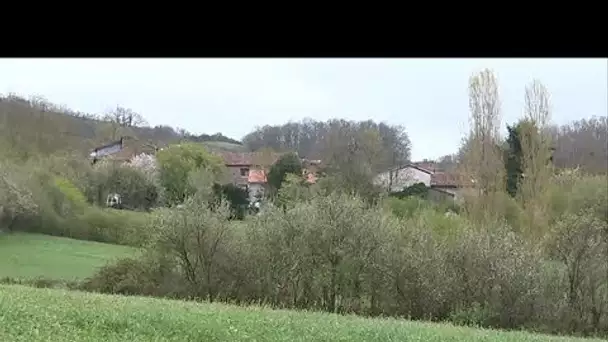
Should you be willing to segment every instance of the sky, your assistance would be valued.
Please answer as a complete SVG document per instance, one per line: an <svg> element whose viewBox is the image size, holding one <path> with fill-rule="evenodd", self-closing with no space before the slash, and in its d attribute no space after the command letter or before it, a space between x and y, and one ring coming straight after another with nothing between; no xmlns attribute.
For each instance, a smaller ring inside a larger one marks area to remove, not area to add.
<svg viewBox="0 0 608 342"><path fill-rule="evenodd" d="M22 96L39 95L56 104L64 104L74 110L89 113L103 113L118 105L129 108L143 115L151 125L166 125L183 128L193 133L220 133L238 140L257 126L281 124L306 118L321 120L340 118L355 120L371 120L404 126L412 143L412 160L431 159L456 152L468 126L468 78L485 68L492 69L498 77L502 108L503 125L512 123L522 116L525 86L535 78L540 80L550 91L553 122L562 124L583 118L608 115L608 59L318 59L238 59L0 59L0 94L15 93Z"/></svg>

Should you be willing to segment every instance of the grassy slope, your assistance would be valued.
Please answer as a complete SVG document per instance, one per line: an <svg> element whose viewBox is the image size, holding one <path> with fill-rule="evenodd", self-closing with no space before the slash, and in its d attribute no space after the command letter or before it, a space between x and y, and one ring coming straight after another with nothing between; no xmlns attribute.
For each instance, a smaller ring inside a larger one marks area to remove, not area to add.
<svg viewBox="0 0 608 342"><path fill-rule="evenodd" d="M13 233L15 234L0 234L0 278L5 277L28 279L38 277L53 279L72 280L84 278L91 275L99 267L116 258L128 256L135 253L134 249L129 247L107 244L34 234Z"/></svg>
<svg viewBox="0 0 608 342"><path fill-rule="evenodd" d="M201 144L209 149L214 150L223 150L233 152L246 152L247 150L246 146L219 141L206 141L201 143Z"/></svg>
<svg viewBox="0 0 608 342"><path fill-rule="evenodd" d="M131 341L323 341L505 341L579 341L579 339L553 337L514 332L501 332L427 323L420 323L388 319L372 319L317 313L309 313L252 308L242 308L218 304L204 304L148 298L111 296L61 290L41 289L11 285L2 285L0 292L0 341Z"/></svg>

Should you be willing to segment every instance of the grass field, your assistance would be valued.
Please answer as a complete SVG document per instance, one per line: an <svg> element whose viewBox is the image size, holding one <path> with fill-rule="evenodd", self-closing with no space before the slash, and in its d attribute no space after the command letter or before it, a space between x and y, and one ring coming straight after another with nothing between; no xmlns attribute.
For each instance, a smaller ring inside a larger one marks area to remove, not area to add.
<svg viewBox="0 0 608 342"><path fill-rule="evenodd" d="M226 142L216 141L207 141L201 143L206 147L210 149L216 149L234 152L246 152L247 148L245 146Z"/></svg>
<svg viewBox="0 0 608 342"><path fill-rule="evenodd" d="M428 323L420 323L391 319L368 319L349 316L237 307L218 304L205 304L148 298L111 296L63 290L39 289L14 285L0 285L0 341L51 341L55 342L72 341L146 341L354 341L463 341L527 342L532 341L594 341L579 339L554 337L515 332L502 332Z"/></svg>
<svg viewBox="0 0 608 342"><path fill-rule="evenodd" d="M117 258L134 255L135 249L128 247L108 244L35 234L15 233L11 234L0 234L0 278L8 277L19 279L30 279L38 277L59 280L73 280L85 278L93 274L96 269Z"/></svg>

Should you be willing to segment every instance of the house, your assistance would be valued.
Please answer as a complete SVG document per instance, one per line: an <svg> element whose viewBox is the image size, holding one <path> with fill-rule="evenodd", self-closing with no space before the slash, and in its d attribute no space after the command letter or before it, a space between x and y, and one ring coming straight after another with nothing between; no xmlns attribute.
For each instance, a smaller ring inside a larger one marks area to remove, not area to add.
<svg viewBox="0 0 608 342"><path fill-rule="evenodd" d="M267 190L267 173L271 165L275 163L283 154L282 153L246 152L232 152L225 151L216 153L222 157L227 168L230 181L234 184L248 190L250 201L262 197ZM303 175L308 183L315 183L317 179L317 174L321 161L315 160L302 159L303 167Z"/></svg>
<svg viewBox="0 0 608 342"><path fill-rule="evenodd" d="M406 165L390 169L377 175L374 181L376 184L381 186L391 192L398 192L408 187L418 183L422 183L429 187L431 186L431 177L433 171L420 167L412 163Z"/></svg>
<svg viewBox="0 0 608 342"><path fill-rule="evenodd" d="M249 171L248 180L248 184L247 188L249 193L249 199L250 203L256 202L260 199L263 198L267 190L267 182L266 171L258 169L254 169Z"/></svg>
<svg viewBox="0 0 608 342"><path fill-rule="evenodd" d="M430 199L439 201L445 199L458 199L462 197L462 193L464 189L472 185L471 180L457 173L441 171L434 163L412 163L399 167L393 168L377 175L375 180L376 184L381 185L390 192L398 192L403 190L408 187L421 182L429 188L429 195Z"/></svg>
<svg viewBox="0 0 608 342"><path fill-rule="evenodd" d="M433 200L439 201L447 199L460 200L464 192L473 185L473 181L470 178L458 173L452 172L437 172L432 174L429 192L429 198Z"/></svg>
<svg viewBox="0 0 608 342"><path fill-rule="evenodd" d="M254 152L233 152L224 151L216 153L224 159L224 163L228 170L230 181L234 184L245 188L249 183L249 175L251 170L263 170L267 168L278 160L282 154L275 153L269 154ZM264 174L264 180L266 179Z"/></svg>

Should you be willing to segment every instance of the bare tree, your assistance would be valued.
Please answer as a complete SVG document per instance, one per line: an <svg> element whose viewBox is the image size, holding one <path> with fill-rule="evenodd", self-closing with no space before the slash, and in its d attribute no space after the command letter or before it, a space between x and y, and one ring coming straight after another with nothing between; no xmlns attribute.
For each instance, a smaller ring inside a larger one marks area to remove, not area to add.
<svg viewBox="0 0 608 342"><path fill-rule="evenodd" d="M554 126L550 128L555 146L555 151L553 155L554 165L559 168L573 168L580 167L583 172L594 174L605 174L608 169L608 116L601 116L588 119L581 119L560 127Z"/></svg>
<svg viewBox="0 0 608 342"><path fill-rule="evenodd" d="M225 254L226 242L228 238L229 228L228 218L230 214L229 208L225 205L220 206L214 211L209 210L206 203L190 197L181 208L161 211L157 217L158 234L156 242L159 250L178 261L182 275L191 288L192 292L199 298L205 298L210 301L214 300L218 290L217 278L213 276L218 269L222 258Z"/></svg>
<svg viewBox="0 0 608 342"><path fill-rule="evenodd" d="M504 169L499 131L501 120L501 105L499 97L497 78L491 70L486 69L470 78L469 85L470 131L468 141L468 147L464 154L463 173L474 181L477 199L471 199L470 203L474 207L468 208L482 215L491 214L495 204L495 194L503 190L504 186Z"/></svg>
<svg viewBox="0 0 608 342"><path fill-rule="evenodd" d="M118 138L119 135L128 134L130 128L137 127L148 126L146 121L141 114L137 113L130 109L118 106L116 108L107 113L103 116L103 120L109 122L111 126L111 137L113 140Z"/></svg>
<svg viewBox="0 0 608 342"><path fill-rule="evenodd" d="M522 151L522 166L523 174L519 194L520 199L529 214L530 222L533 226L541 226L542 222L536 222L546 211L543 195L547 189L548 181L552 175L551 162L551 142L548 130L550 122L550 100L547 88L539 80L535 80L525 89L525 118L520 125L520 136Z"/></svg>
<svg viewBox="0 0 608 342"><path fill-rule="evenodd" d="M302 157L313 159L323 158L330 140L338 133L334 130L375 130L381 135L383 148L382 154L385 159L381 162L395 166L399 166L409 159L410 149L410 141L403 127L384 124L371 121L356 122L336 119L323 122L307 119L300 122L289 122L283 125L275 126L266 125L258 128L244 137L243 142L250 150L255 151L265 147L269 147L276 151L291 151L296 152ZM385 169L390 165L384 165Z"/></svg>

